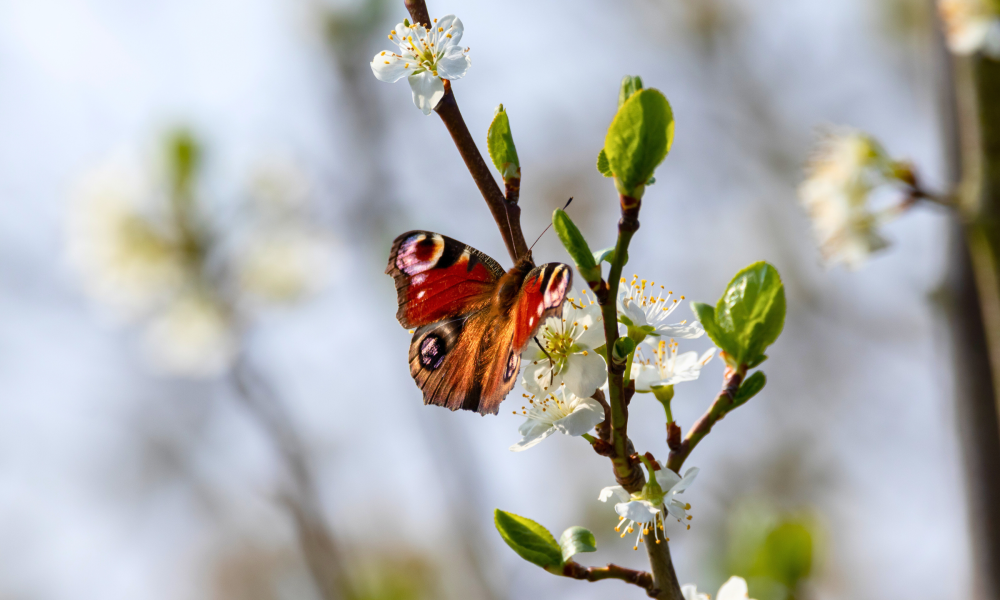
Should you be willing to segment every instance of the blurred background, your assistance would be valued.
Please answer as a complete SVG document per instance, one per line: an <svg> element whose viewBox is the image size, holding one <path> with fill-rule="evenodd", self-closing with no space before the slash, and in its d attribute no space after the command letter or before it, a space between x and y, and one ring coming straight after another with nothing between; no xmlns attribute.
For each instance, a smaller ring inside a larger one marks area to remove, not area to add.
<svg viewBox="0 0 1000 600"><path fill-rule="evenodd" d="M580 562L646 568L646 557L613 532L617 516L596 497L613 479L609 464L578 439L558 435L526 453L510 453L521 419L503 410L494 418L424 407L405 363L410 335L396 323L394 286L383 270L392 238L416 227L455 237L510 265L493 221L439 118L414 109L407 84L378 83L367 64L406 14L401 2L383 0L7 1L0 7L0 599L329 599L345 588L356 598L387 600L644 597L642 590L616 582L584 583L550 576L509 551L491 525L495 507L533 518L556 532L580 523L596 532L599 550ZM534 240L554 209L573 196L572 216L596 248L613 244L617 195L594 167L624 74L638 74L669 97L678 123L673 149L647 193L627 272L660 282L691 299L714 301L737 269L762 258L776 264L785 281L789 311L784 334L764 366L771 382L760 396L720 424L688 461L702 473L685 498L693 505L693 527L670 535L679 578L712 593L731 573L748 577L754 598L954 598L972 594L971 532L956 418L948 328L939 300L946 269L948 216L923 208L887 228L895 245L858 272L824 269L795 194L817 126L842 123L874 133L893 155L913 159L932 188L943 185L944 166L933 64L940 52L930 1L654 0L492 3L430 0L431 16L459 15L473 66L454 91L481 150L496 104L505 104L521 160L524 235ZM722 379L717 360L676 392L675 415L687 427L706 409ZM636 396L630 433L638 446L666 458L661 408L648 396ZM550 233L534 250L538 260L569 260ZM707 349L705 338L683 343L680 351Z"/></svg>

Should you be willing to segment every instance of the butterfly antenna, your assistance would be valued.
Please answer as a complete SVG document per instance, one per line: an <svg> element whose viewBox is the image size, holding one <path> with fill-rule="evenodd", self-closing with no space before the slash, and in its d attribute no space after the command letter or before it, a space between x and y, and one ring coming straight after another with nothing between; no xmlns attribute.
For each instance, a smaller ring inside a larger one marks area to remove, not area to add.
<svg viewBox="0 0 1000 600"><path fill-rule="evenodd" d="M550 369L549 367L550 374L554 374L555 364L550 354L546 350L544 346L538 341L537 335L532 337L535 342L548 359L550 364Z"/></svg>
<svg viewBox="0 0 1000 600"><path fill-rule="evenodd" d="M552 226L551 220L549 224L533 243L529 249L529 253L534 246L541 238ZM566 210L571 203L574 197L571 197L564 206L562 210Z"/></svg>
<svg viewBox="0 0 1000 600"><path fill-rule="evenodd" d="M505 209L505 216L507 221L508 227L508 232L512 232L512 228L510 220L509 212ZM516 254L517 252L515 243L511 245L514 247L515 256ZM520 257L515 257L515 262Z"/></svg>

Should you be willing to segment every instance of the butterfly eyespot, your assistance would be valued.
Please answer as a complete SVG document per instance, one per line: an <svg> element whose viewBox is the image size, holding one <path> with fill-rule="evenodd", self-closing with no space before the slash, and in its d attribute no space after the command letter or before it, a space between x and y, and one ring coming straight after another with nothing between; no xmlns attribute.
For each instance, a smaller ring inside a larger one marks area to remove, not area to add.
<svg viewBox="0 0 1000 600"><path fill-rule="evenodd" d="M429 370L435 370L440 367L445 358L446 348L445 342L441 337L432 334L427 336L421 343L419 353L419 359L422 366Z"/></svg>
<svg viewBox="0 0 1000 600"><path fill-rule="evenodd" d="M436 234L429 235L422 233L418 233L411 236L401 243L396 258L396 267L401 271L409 275L413 276L433 268L437 263L445 251L445 242L443 236Z"/></svg>
<svg viewBox="0 0 1000 600"><path fill-rule="evenodd" d="M509 381L517 374L520 363L520 355L511 350L509 355L503 377L504 381Z"/></svg>

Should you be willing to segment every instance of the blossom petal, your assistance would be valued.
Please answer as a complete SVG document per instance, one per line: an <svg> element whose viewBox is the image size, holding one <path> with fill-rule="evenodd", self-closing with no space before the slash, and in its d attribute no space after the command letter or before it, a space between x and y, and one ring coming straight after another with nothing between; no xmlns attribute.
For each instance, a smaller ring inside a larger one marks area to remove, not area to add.
<svg viewBox="0 0 1000 600"><path fill-rule="evenodd" d="M633 363L632 370L632 377L635 381L635 390L638 392L650 392L653 385L660 385L661 379L658 368L654 365L646 364L637 364Z"/></svg>
<svg viewBox="0 0 1000 600"><path fill-rule="evenodd" d="M579 436L589 431L605 419L604 409L596 400L588 397L578 399L578 403L571 414L554 422L553 427L562 433L572 436Z"/></svg>
<svg viewBox="0 0 1000 600"><path fill-rule="evenodd" d="M598 499L603 502L606 502L613 495L617 497L622 502L629 501L630 495L622 486L610 486L602 489Z"/></svg>
<svg viewBox="0 0 1000 600"><path fill-rule="evenodd" d="M522 362L525 366L521 380L522 387L531 394L538 396L544 396L551 390L557 389L563 380L561 374L554 373L547 359L542 358L541 360L537 360L526 363Z"/></svg>
<svg viewBox="0 0 1000 600"><path fill-rule="evenodd" d="M693 482L701 470L696 467L690 467L685 473L683 477L672 489L672 491L679 493L687 489Z"/></svg>
<svg viewBox="0 0 1000 600"><path fill-rule="evenodd" d="M508 449L513 452L519 452L535 446L547 437L554 433L557 430L550 424L545 423L532 419L528 419L518 430L522 435L522 439Z"/></svg>
<svg viewBox="0 0 1000 600"><path fill-rule="evenodd" d="M602 319L599 306L595 304L584 307L580 314L575 320L577 325L579 334L576 339L576 344L581 347L590 350L599 347L605 343L604 333L602 325Z"/></svg>
<svg viewBox="0 0 1000 600"><path fill-rule="evenodd" d="M664 467L654 473L657 482L664 491L669 491L681 481L681 477L671 469Z"/></svg>
<svg viewBox="0 0 1000 600"><path fill-rule="evenodd" d="M708 594L698 593L695 585L691 584L683 585L681 589L684 600L710 600Z"/></svg>
<svg viewBox="0 0 1000 600"><path fill-rule="evenodd" d="M435 26L443 30L440 34L444 39L448 40L447 44L458 46L461 40L464 32L464 26L461 20L451 13L439 19ZM451 38L447 38L446 35L451 35ZM442 41L441 44L444 45L447 43Z"/></svg>
<svg viewBox="0 0 1000 600"><path fill-rule="evenodd" d="M591 352L571 355L567 358L566 366L561 374L561 379L572 393L582 398L587 398L593 395L598 387L602 386L607 379L607 369L603 358L595 352Z"/></svg>
<svg viewBox="0 0 1000 600"><path fill-rule="evenodd" d="M391 83L395 82L412 72L416 67L416 63L409 63L404 59L390 52L386 51L376 55L371 62L371 66L374 76L381 81Z"/></svg>
<svg viewBox="0 0 1000 600"><path fill-rule="evenodd" d="M615 505L615 509L618 515L628 519L640 523L646 523L654 520L655 516L661 512L658 508L654 507L653 504L645 500L635 500L628 502L623 502Z"/></svg>
<svg viewBox="0 0 1000 600"><path fill-rule="evenodd" d="M686 505L675 499L672 499L664 505L667 511L671 516L679 521L683 521L687 518Z"/></svg>
<svg viewBox="0 0 1000 600"><path fill-rule="evenodd" d="M444 79L453 80L459 79L465 76L471 65L471 60L467 54L460 48L452 46L447 49L442 57L437 62L438 75Z"/></svg>
<svg viewBox="0 0 1000 600"><path fill-rule="evenodd" d="M656 333L663 337L682 339L695 339L705 335L705 330L699 321L691 321L693 322L662 325L656 325ZM657 341L654 336L652 340L654 344Z"/></svg>
<svg viewBox="0 0 1000 600"><path fill-rule="evenodd" d="M746 582L742 577L733 576L720 588L716 600L744 600L748 599L748 587Z"/></svg>
<svg viewBox="0 0 1000 600"><path fill-rule="evenodd" d="M429 71L425 71L421 73L410 75L408 81L411 87L414 104L426 115L430 114L444 96L444 88L442 80Z"/></svg>

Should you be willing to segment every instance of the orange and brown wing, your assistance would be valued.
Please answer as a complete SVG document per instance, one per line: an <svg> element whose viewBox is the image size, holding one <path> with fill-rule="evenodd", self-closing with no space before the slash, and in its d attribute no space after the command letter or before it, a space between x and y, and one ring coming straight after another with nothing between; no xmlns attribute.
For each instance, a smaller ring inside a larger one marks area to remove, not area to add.
<svg viewBox="0 0 1000 600"><path fill-rule="evenodd" d="M411 231L396 238L391 249L386 273L393 277L396 285L398 305L397 318L403 327L416 328L446 319L470 314L488 305L504 272L500 265L480 251L446 236L426 231Z"/></svg>

